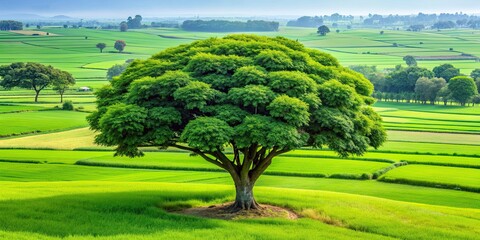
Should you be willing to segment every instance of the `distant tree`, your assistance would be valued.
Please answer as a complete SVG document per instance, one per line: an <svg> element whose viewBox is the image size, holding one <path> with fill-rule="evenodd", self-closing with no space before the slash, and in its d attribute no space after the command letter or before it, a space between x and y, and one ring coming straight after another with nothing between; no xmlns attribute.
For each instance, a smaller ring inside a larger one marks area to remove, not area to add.
<svg viewBox="0 0 480 240"><path fill-rule="evenodd" d="M322 17L314 16L316 17L305 16L303 16L299 18L298 19L287 22L287 26L298 27L313 27L317 28L319 26L323 24L323 22L324 22Z"/></svg>
<svg viewBox="0 0 480 240"><path fill-rule="evenodd" d="M330 31L330 29L325 25L321 25L323 26L318 27L317 32L319 34L322 36L326 36Z"/></svg>
<svg viewBox="0 0 480 240"><path fill-rule="evenodd" d="M128 26L126 22L122 22L120 25L120 31L122 32L126 32L128 30Z"/></svg>
<svg viewBox="0 0 480 240"><path fill-rule="evenodd" d="M448 88L451 92L451 96L454 100L458 102L463 106L465 106L466 102L470 100L474 95L478 93L478 91L475 83L472 78L464 76L458 76L451 79L450 80L448 84Z"/></svg>
<svg viewBox="0 0 480 240"><path fill-rule="evenodd" d="M460 74L460 69L455 68L452 64L444 64L439 66L438 66L433 69L433 74L434 72L435 77L445 79L448 83L451 78L461 75Z"/></svg>
<svg viewBox="0 0 480 240"><path fill-rule="evenodd" d="M380 34L383 35L385 33L382 29L382 31L380 31Z"/></svg>
<svg viewBox="0 0 480 240"><path fill-rule="evenodd" d="M123 40L117 40L114 45L114 48L120 52L124 52L123 51L126 46L126 42Z"/></svg>
<svg viewBox="0 0 480 240"><path fill-rule="evenodd" d="M475 78L475 80L480 78L480 69L476 69L472 71L470 75L474 80Z"/></svg>
<svg viewBox="0 0 480 240"><path fill-rule="evenodd" d="M67 29L69 27L67 26L69 25L65 24L64 23L63 28Z"/></svg>
<svg viewBox="0 0 480 240"><path fill-rule="evenodd" d="M475 81L477 88L477 89L480 94L480 78L477 78Z"/></svg>
<svg viewBox="0 0 480 240"><path fill-rule="evenodd" d="M390 73L385 79L385 88L387 92L392 92L396 93L403 92L414 92L416 82L419 78L423 77L432 78L434 74L429 70L424 68L416 67L410 67L406 68L401 68Z"/></svg>
<svg viewBox="0 0 480 240"><path fill-rule="evenodd" d="M60 96L60 103L64 102L63 101L63 96L66 90L68 90L71 86L75 85L76 82L73 76L69 73L65 71L57 70L56 76L53 80L52 84L53 86L53 90L55 90Z"/></svg>
<svg viewBox="0 0 480 240"><path fill-rule="evenodd" d="M476 95L472 97L472 101L474 107L475 105L476 104L480 104L480 94L476 94Z"/></svg>
<svg viewBox="0 0 480 240"><path fill-rule="evenodd" d="M245 22L239 21L213 20L206 21L202 20L187 20L182 23L181 28L187 31L213 32L230 32L253 31L261 32L266 31L278 31L279 23L277 22L258 20L250 20Z"/></svg>
<svg viewBox="0 0 480 240"><path fill-rule="evenodd" d="M446 82L444 79L440 78L428 78L422 77L417 80L417 81L415 85L415 92L418 97L418 98L424 105L428 100L432 104L434 104L437 97L437 95L440 90L441 89L446 86Z"/></svg>
<svg viewBox="0 0 480 240"><path fill-rule="evenodd" d="M415 58L415 57L408 55L403 58L403 59L409 67L417 66L417 62Z"/></svg>
<svg viewBox="0 0 480 240"><path fill-rule="evenodd" d="M127 68L129 64L127 63L123 63L125 64L116 64L111 67L107 70L107 79L111 80L114 77L121 75L126 69Z"/></svg>
<svg viewBox="0 0 480 240"><path fill-rule="evenodd" d="M351 65L353 66L349 66L349 68L365 76L374 86L375 91L379 91L381 92L385 91L385 74L382 72L377 71L377 70L376 66L360 65Z"/></svg>
<svg viewBox="0 0 480 240"><path fill-rule="evenodd" d="M29 26L31 25L27 23L25 26L27 28L31 27Z"/></svg>
<svg viewBox="0 0 480 240"><path fill-rule="evenodd" d="M23 23L18 21L8 20L1 20L0 23L0 31L20 30L23 30Z"/></svg>
<svg viewBox="0 0 480 240"><path fill-rule="evenodd" d="M417 25L412 25L407 29L414 32L419 32L425 29L425 26L422 24L415 24Z"/></svg>
<svg viewBox="0 0 480 240"><path fill-rule="evenodd" d="M337 28L336 33L340 33L340 30L338 29Z"/></svg>
<svg viewBox="0 0 480 240"><path fill-rule="evenodd" d="M101 54L102 53L104 48L106 48L106 44L104 43L97 43L96 46L96 48L100 49Z"/></svg>
<svg viewBox="0 0 480 240"><path fill-rule="evenodd" d="M228 172L235 186L236 193L235 202L227 209L233 212L260 208L254 197L254 186L257 181L279 155L304 146L327 147L343 156L363 154L370 146L376 148L385 141L386 135L381 123L381 118L371 107L372 85L361 75L335 64L336 60L326 54L307 48L295 41L284 38L271 38L252 35L231 35L223 39L212 38L169 49L154 55L151 59L133 62L121 76L112 80L111 84L97 91L97 110L88 117L91 128L97 131L95 142L102 145L116 147L116 155L135 157L144 155L138 147L148 146L157 147L172 147L192 152L214 165ZM296 65L265 58L265 52L269 55L285 55L289 60L296 59ZM280 72L286 65L291 67ZM325 66L318 62L331 63ZM325 67L332 71L325 71Z"/></svg>
<svg viewBox="0 0 480 240"><path fill-rule="evenodd" d="M36 27L37 29L41 29L43 27L41 25L37 25Z"/></svg>
<svg viewBox="0 0 480 240"><path fill-rule="evenodd" d="M437 98L438 100L443 102L445 106L446 106L448 102L451 98L451 93L448 87L448 85L442 88L441 88L437 94Z"/></svg>
<svg viewBox="0 0 480 240"><path fill-rule="evenodd" d="M60 77L61 71L55 69L51 66L47 66L37 63L23 63L17 62L9 65L1 66L0 69L0 77L4 78L0 83L0 87L1 86L7 89L10 89L14 87L18 87L28 89L33 89L35 92L35 102L38 102L38 97L40 92L47 87L53 84Z"/></svg>
<svg viewBox="0 0 480 240"><path fill-rule="evenodd" d="M126 24L128 25L128 29L137 29L141 28L142 24L141 22L143 19L141 15L136 15L134 18L130 17L128 17Z"/></svg>
<svg viewBox="0 0 480 240"><path fill-rule="evenodd" d="M435 23L432 27L432 28L437 29L450 29L455 27L456 26L454 22L452 21L442 21Z"/></svg>

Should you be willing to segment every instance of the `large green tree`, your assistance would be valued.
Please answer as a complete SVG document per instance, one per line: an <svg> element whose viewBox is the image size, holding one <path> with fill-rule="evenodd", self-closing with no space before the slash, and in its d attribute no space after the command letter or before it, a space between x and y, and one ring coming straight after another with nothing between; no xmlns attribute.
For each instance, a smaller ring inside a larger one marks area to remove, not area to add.
<svg viewBox="0 0 480 240"><path fill-rule="evenodd" d="M408 55L403 58L403 59L409 67L417 66L417 62L415 58L416 57L410 56L412 55Z"/></svg>
<svg viewBox="0 0 480 240"><path fill-rule="evenodd" d="M56 76L57 77L53 79L52 86L53 84L53 90L55 90L60 96L60 102L63 103L63 96L66 91L67 90L76 83L75 79L70 73L65 71L57 70Z"/></svg>
<svg viewBox="0 0 480 240"><path fill-rule="evenodd" d="M385 90L388 92L400 93L403 92L414 92L415 86L418 79L422 77L431 78L433 77L433 73L427 69L414 66L415 67L400 68L395 71L390 73L385 79Z"/></svg>
<svg viewBox="0 0 480 240"><path fill-rule="evenodd" d="M319 34L322 36L326 36L329 32L330 34L330 29L325 25L321 25L323 26L318 27L317 32Z"/></svg>
<svg viewBox="0 0 480 240"><path fill-rule="evenodd" d="M422 77L417 80L415 87L415 92L419 100L426 104L427 101L430 101L431 104L434 104L437 97L437 95L440 90L441 89L446 86L446 82L444 79L440 78L428 78Z"/></svg>
<svg viewBox="0 0 480 240"><path fill-rule="evenodd" d="M451 92L451 96L454 100L458 102L463 106L465 106L466 102L472 98L476 93L477 95L477 88L475 83L472 78L464 76L457 76L459 77L452 78L448 84L448 88Z"/></svg>
<svg viewBox="0 0 480 240"><path fill-rule="evenodd" d="M271 38L252 35L232 35L224 38L212 38L165 50L146 60L135 60L120 77L116 78L96 93L98 110L87 117L92 129L97 130L96 143L107 146L116 146L116 155L141 156L140 146L172 147L189 151L202 157L207 161L227 171L232 177L236 190L236 199L230 210L255 209L259 207L253 196L254 184L277 156L297 148L308 146L330 148L343 156L363 154L369 146L377 148L385 141L386 135L379 116L370 106L374 101L370 96L373 90L371 83L360 74L343 67L330 55L306 48L298 42L281 37Z"/></svg>
<svg viewBox="0 0 480 240"><path fill-rule="evenodd" d="M438 78L442 78L449 82L451 78L455 77L460 75L460 69L455 68L452 64L442 64L442 65L435 67L433 70L434 75Z"/></svg>
<svg viewBox="0 0 480 240"><path fill-rule="evenodd" d="M0 76L2 79L0 82L0 86L9 89L17 87L28 89L33 89L35 92L35 102L38 102L38 97L41 91L47 87L50 86L59 79L63 78L65 75L65 73L61 71L50 66L43 65L39 63L26 63L19 62L8 65L0 66Z"/></svg>
<svg viewBox="0 0 480 240"><path fill-rule="evenodd" d="M122 51L124 50L126 46L126 42L123 40L116 40L114 44L114 48L120 52L124 52Z"/></svg>

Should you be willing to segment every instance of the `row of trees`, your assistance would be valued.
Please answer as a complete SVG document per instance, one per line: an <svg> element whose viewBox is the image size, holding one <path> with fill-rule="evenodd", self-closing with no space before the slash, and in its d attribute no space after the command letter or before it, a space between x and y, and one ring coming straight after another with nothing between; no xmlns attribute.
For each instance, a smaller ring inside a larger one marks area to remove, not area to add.
<svg viewBox="0 0 480 240"><path fill-rule="evenodd" d="M48 87L52 87L60 96L60 102L63 102L63 95L69 87L75 85L75 80L70 73L48 66L37 63L26 63L19 62L8 65L0 66L0 86L6 89L11 89L17 87L27 89L35 90L35 102L38 102L38 97L41 91Z"/></svg>
<svg viewBox="0 0 480 240"><path fill-rule="evenodd" d="M114 48L120 52L123 52L126 46L126 42L123 40L116 40L114 44ZM97 43L96 46L100 51L102 54L103 52L103 50L107 47L106 43Z"/></svg>
<svg viewBox="0 0 480 240"><path fill-rule="evenodd" d="M188 20L183 22L181 28L187 31L213 32L243 32L278 31L279 26L278 22L258 20L250 20L246 22L237 21L215 20L203 21L205 20Z"/></svg>
<svg viewBox="0 0 480 240"><path fill-rule="evenodd" d="M442 78L429 78L423 77L417 80L414 92L402 92L398 93L386 92L375 92L372 96L381 101L405 101L408 103L413 102L427 104L428 101L432 105L438 102L442 102L445 106L450 100L451 104L453 101L457 102L464 107L467 103L480 104L480 93L478 92L480 88L480 80L474 82L472 78L465 76L459 76L454 78L448 83Z"/></svg>
<svg viewBox="0 0 480 240"><path fill-rule="evenodd" d="M20 30L23 30L23 23L21 22L10 20L1 20L0 23L0 31Z"/></svg>
<svg viewBox="0 0 480 240"><path fill-rule="evenodd" d="M394 69L388 69L384 72L378 72L374 66L351 66L352 69L365 75L374 84L376 91L374 97L380 100L410 101L435 104L436 101L441 101L445 104L449 101L455 101L463 105L469 102L478 103L478 89L480 89L480 69L477 69L472 72L470 77L461 75L460 70L449 64L444 64L436 67L431 71L425 68L417 67L416 62L407 57L405 59L410 66L406 68L398 66Z"/></svg>

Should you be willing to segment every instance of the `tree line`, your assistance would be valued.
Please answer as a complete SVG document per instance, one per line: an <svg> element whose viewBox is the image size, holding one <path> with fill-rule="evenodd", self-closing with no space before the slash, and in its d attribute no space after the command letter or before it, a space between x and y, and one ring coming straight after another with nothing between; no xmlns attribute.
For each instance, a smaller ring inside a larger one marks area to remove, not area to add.
<svg viewBox="0 0 480 240"><path fill-rule="evenodd" d="M460 70L449 64L444 64L436 67L432 70L419 67L410 62L411 65L407 67L397 66L393 69L387 69L383 72L377 71L376 66L366 66L362 65L350 66L351 69L361 73L371 81L375 87L375 91L372 96L380 101L393 101L402 102L400 101L428 104L426 103L435 104L439 102L444 104L456 102L463 106L469 103L476 104L480 103L480 69L476 69L468 76L460 74Z"/></svg>
<svg viewBox="0 0 480 240"><path fill-rule="evenodd" d="M1 20L0 23L0 31L20 30L23 30L23 23L18 21L8 20Z"/></svg>
<svg viewBox="0 0 480 240"><path fill-rule="evenodd" d="M278 31L279 26L278 22L258 20L250 20L245 22L239 21L213 20L207 20L209 21L201 20L185 20L181 26L181 28L187 31L213 32L250 32L273 31Z"/></svg>
<svg viewBox="0 0 480 240"><path fill-rule="evenodd" d="M316 28L327 22L331 23L332 27L337 27L340 22L347 24L347 28L351 28L351 25L355 23L363 26L372 27L397 26L400 24L407 27L405 28L412 31L420 31L424 29L428 26L434 29L445 29L457 27L466 27L476 29L480 28L480 17L478 16L459 13L452 14L448 13L434 14L428 14L420 13L416 15L392 15L370 14L366 17L361 16L356 19L350 15L347 16L336 13L336 14L321 16L303 16L297 19L288 22L286 26L299 27L314 27Z"/></svg>

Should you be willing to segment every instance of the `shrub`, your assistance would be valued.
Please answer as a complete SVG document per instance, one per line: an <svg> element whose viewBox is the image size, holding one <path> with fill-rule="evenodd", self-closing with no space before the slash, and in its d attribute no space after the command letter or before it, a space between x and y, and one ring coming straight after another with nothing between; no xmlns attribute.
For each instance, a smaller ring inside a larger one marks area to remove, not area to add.
<svg viewBox="0 0 480 240"><path fill-rule="evenodd" d="M65 110L71 111L74 110L73 102L68 100L64 102L62 106L62 109Z"/></svg>

